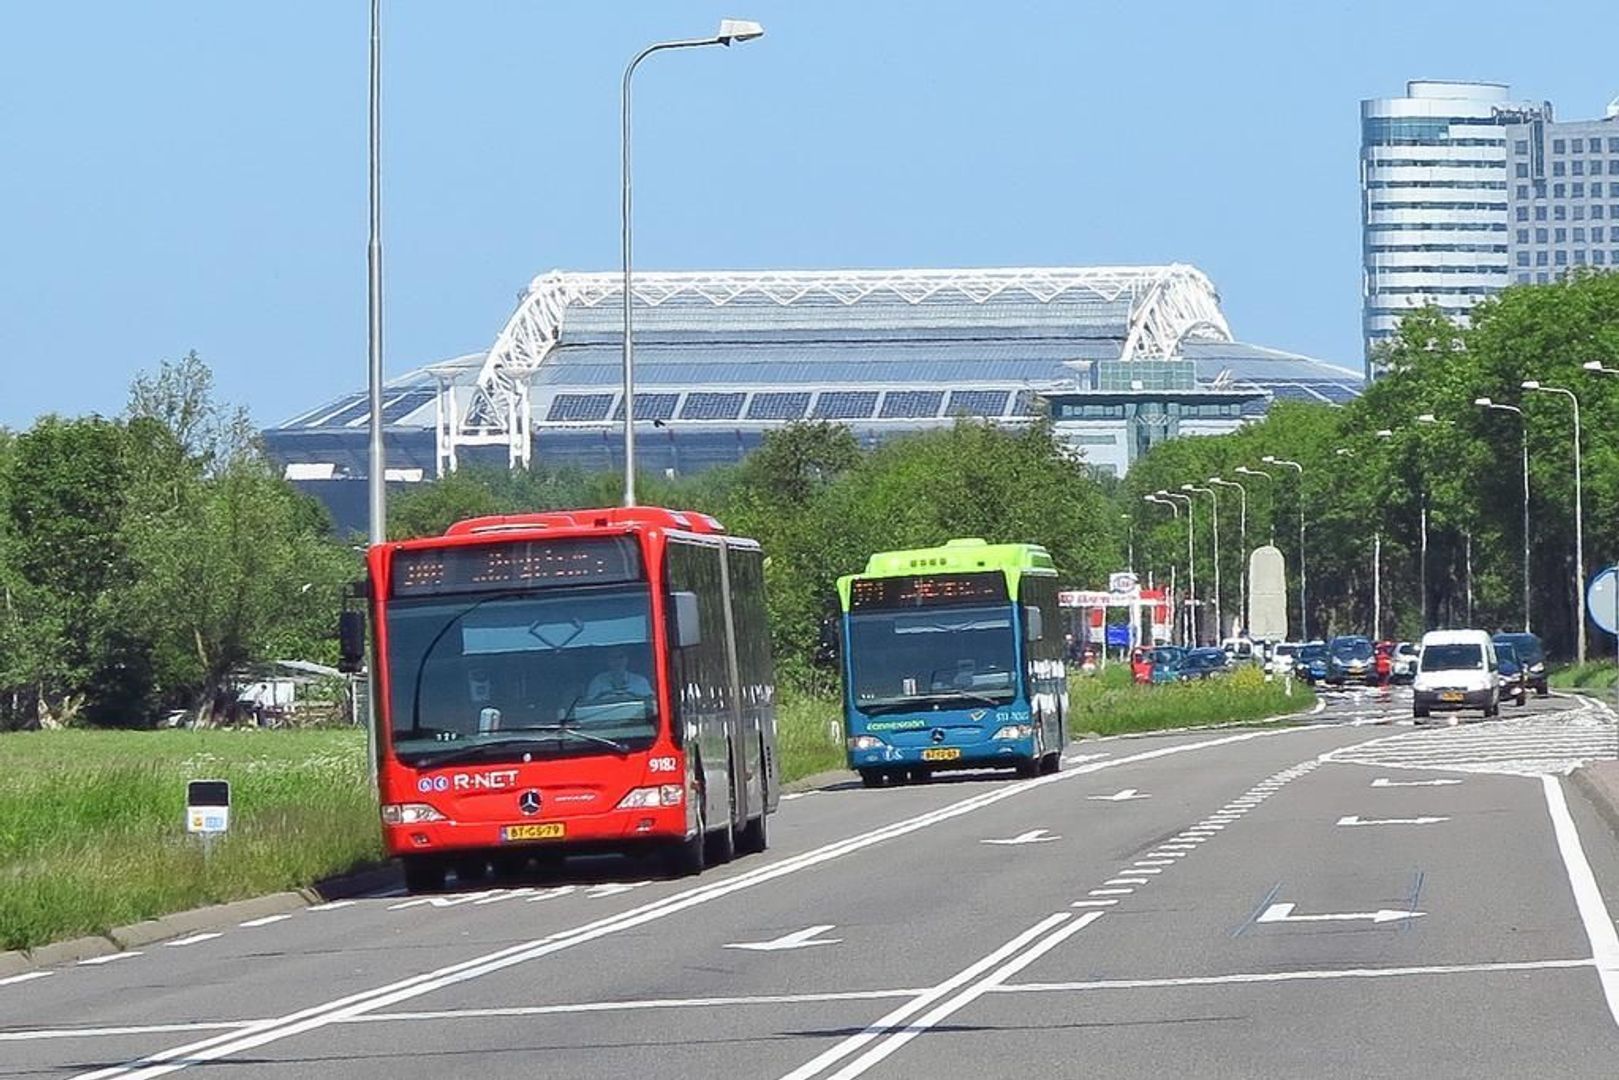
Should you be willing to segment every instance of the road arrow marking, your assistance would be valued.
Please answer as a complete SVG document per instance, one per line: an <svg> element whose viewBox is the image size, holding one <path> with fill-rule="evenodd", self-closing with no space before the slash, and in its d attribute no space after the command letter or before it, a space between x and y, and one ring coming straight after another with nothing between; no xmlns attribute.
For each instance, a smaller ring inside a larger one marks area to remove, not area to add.
<svg viewBox="0 0 1619 1080"><path fill-rule="evenodd" d="M1375 819L1365 819L1353 814L1339 819L1336 824L1340 826L1397 825L1422 825L1438 823L1450 820L1444 816L1423 816L1411 818Z"/></svg>
<svg viewBox="0 0 1619 1080"><path fill-rule="evenodd" d="M997 845L1018 845L1053 841L1061 839L1060 836L1049 834L1047 830L1042 828L1027 831L1011 838L993 839L987 839L980 842Z"/></svg>
<svg viewBox="0 0 1619 1080"><path fill-rule="evenodd" d="M1295 903L1273 903L1254 921L1258 923L1287 922L1368 921L1379 923L1422 917L1425 913L1420 911L1383 909L1373 912L1294 915Z"/></svg>
<svg viewBox="0 0 1619 1080"><path fill-rule="evenodd" d="M1371 786L1384 788L1397 787L1445 786L1461 784L1463 781L1459 779L1437 779L1406 781L1397 781L1381 777L1371 781Z"/></svg>
<svg viewBox="0 0 1619 1080"><path fill-rule="evenodd" d="M1123 789L1113 795L1094 795L1087 797L1094 801L1110 801L1119 802L1147 798L1151 795L1139 793L1137 789Z"/></svg>
<svg viewBox="0 0 1619 1080"><path fill-rule="evenodd" d="M809 927L803 930L791 933L770 941L726 944L724 948L754 951L777 951L798 949L818 945L827 945L840 943L841 939L818 939L817 935L835 928L832 924Z"/></svg>

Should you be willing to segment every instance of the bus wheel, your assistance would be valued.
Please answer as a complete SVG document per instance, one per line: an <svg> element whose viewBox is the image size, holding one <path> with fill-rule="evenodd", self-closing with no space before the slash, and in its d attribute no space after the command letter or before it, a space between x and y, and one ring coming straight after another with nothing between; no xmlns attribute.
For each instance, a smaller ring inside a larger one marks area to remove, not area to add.
<svg viewBox="0 0 1619 1080"><path fill-rule="evenodd" d="M453 865L458 883L474 883L482 880L486 877L488 870L488 865L485 859L479 855L459 857Z"/></svg>
<svg viewBox="0 0 1619 1080"><path fill-rule="evenodd" d="M759 815L748 822L737 838L737 847L740 852L747 854L756 854L764 852L768 847L768 811L761 807Z"/></svg>
<svg viewBox="0 0 1619 1080"><path fill-rule="evenodd" d="M698 821L698 828L693 836L672 845L668 852L666 862L671 875L677 877L689 877L701 874L706 865L706 814L699 800Z"/></svg>
<svg viewBox="0 0 1619 1080"><path fill-rule="evenodd" d="M1041 774L1041 758L1032 758L1018 762L1016 769L1016 774L1019 778L1026 779L1035 777Z"/></svg>
<svg viewBox="0 0 1619 1080"><path fill-rule="evenodd" d="M887 777L884 771L879 769L865 768L857 770L863 787L876 788L883 786Z"/></svg>
<svg viewBox="0 0 1619 1080"><path fill-rule="evenodd" d="M406 855L401 857L406 890L411 894L441 892L445 886L446 864L438 856L425 855Z"/></svg>
<svg viewBox="0 0 1619 1080"><path fill-rule="evenodd" d="M723 827L708 834L706 860L709 865L723 864L733 860L736 853L736 832L733 824L728 817Z"/></svg>
<svg viewBox="0 0 1619 1080"><path fill-rule="evenodd" d="M911 783L922 784L931 782L933 775L932 770L926 767L915 767L901 773L900 776Z"/></svg>
<svg viewBox="0 0 1619 1080"><path fill-rule="evenodd" d="M1041 761L1041 768L1040 770L1042 774L1053 774L1061 770L1061 752L1055 751L1046 755Z"/></svg>

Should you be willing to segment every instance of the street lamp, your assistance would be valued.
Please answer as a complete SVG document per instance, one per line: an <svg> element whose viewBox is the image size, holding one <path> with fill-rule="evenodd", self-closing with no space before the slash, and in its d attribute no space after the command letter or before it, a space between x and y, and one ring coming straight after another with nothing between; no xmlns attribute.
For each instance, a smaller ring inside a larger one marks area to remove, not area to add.
<svg viewBox="0 0 1619 1080"><path fill-rule="evenodd" d="M368 482L369 541L373 546L386 540L386 473L383 419L382 300L382 256L380 190L380 0L372 0L370 16L369 87L369 233L367 253L368 285Z"/></svg>
<svg viewBox="0 0 1619 1080"><path fill-rule="evenodd" d="M1586 658L1585 566L1583 552L1583 519L1581 429L1579 400L1574 392L1566 388L1547 386L1536 380L1524 380L1520 385L1526 390L1566 396L1572 404L1574 425L1573 438L1576 550L1575 587L1577 606L1577 656L1582 663Z"/></svg>
<svg viewBox="0 0 1619 1080"><path fill-rule="evenodd" d="M1520 407L1503 403L1496 403L1489 397L1479 397L1474 400L1474 406L1516 414L1519 418L1521 431L1522 515L1522 589L1523 627L1525 632L1530 632L1530 614L1531 598L1529 509L1530 503L1530 481L1526 416Z"/></svg>
<svg viewBox="0 0 1619 1080"><path fill-rule="evenodd" d="M625 477L623 503L627 508L635 505L634 418L632 302L631 90L633 73L641 62L655 52L745 42L761 37L764 31L759 23L747 20L722 19L716 36L708 38L673 40L653 44L637 52L624 71L621 93L621 229L623 289L623 340L622 344Z"/></svg>
<svg viewBox="0 0 1619 1080"><path fill-rule="evenodd" d="M1374 532L1373 559L1373 620L1372 624L1374 640L1381 640L1381 531L1380 526ZM1337 457L1355 457L1355 450L1345 447L1339 447L1334 452Z"/></svg>
<svg viewBox="0 0 1619 1080"><path fill-rule="evenodd" d="M1244 466L1237 466L1234 470L1237 474L1246 476L1261 477L1269 481L1274 481L1274 477L1271 473L1261 470L1254 469ZM1272 500L1272 511L1269 522L1269 543L1274 546L1275 541L1274 502L1274 494Z"/></svg>
<svg viewBox="0 0 1619 1080"><path fill-rule="evenodd" d="M1247 498L1245 486L1239 482L1228 480L1216 476L1208 479L1211 485L1237 488L1239 495L1239 524L1241 563L1239 567L1239 612L1243 633L1250 633L1250 613L1248 607L1248 566L1249 550L1246 535L1246 508Z"/></svg>
<svg viewBox="0 0 1619 1080"><path fill-rule="evenodd" d="M1154 495L1150 494L1142 496L1145 502L1158 506L1170 508L1178 524L1180 513L1179 505L1173 501L1161 499ZM1172 559L1169 564L1169 571L1168 594L1171 612L1175 607L1177 565ZM1172 621L1170 625L1172 634L1176 622Z"/></svg>
<svg viewBox="0 0 1619 1080"><path fill-rule="evenodd" d="M1218 644L1224 637L1223 613L1220 584L1219 529L1218 494L1212 487L1199 487L1189 482L1182 485L1182 490L1191 493L1207 494L1211 499L1212 511L1211 515L1213 544L1213 552L1214 608L1216 620L1215 631L1215 640Z"/></svg>
<svg viewBox="0 0 1619 1080"><path fill-rule="evenodd" d="M1466 604L1466 621L1470 626L1473 621L1473 580L1471 528L1463 529L1465 552ZM1438 417L1432 412L1419 414L1414 418L1417 422L1426 424L1454 426L1455 421Z"/></svg>
<svg viewBox="0 0 1619 1080"><path fill-rule="evenodd" d="M1195 614L1197 603L1195 568L1195 523L1191 496L1161 489L1154 493L1160 500L1186 500L1187 520L1188 590L1186 622L1186 643L1188 647L1195 647L1197 643L1196 621Z"/></svg>
<svg viewBox="0 0 1619 1080"><path fill-rule="evenodd" d="M1266 455L1261 458L1263 463L1296 469L1299 477L1299 563L1300 597L1301 639L1308 641L1307 576L1306 570L1304 498L1302 477L1304 470L1302 464L1270 455Z"/></svg>

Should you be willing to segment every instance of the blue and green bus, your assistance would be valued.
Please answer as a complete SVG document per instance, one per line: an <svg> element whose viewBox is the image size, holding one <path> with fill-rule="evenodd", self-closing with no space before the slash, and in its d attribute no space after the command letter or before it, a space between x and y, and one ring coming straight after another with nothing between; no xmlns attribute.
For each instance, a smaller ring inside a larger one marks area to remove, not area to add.
<svg viewBox="0 0 1619 1080"><path fill-rule="evenodd" d="M1067 688L1056 571L1047 549L1033 544L993 544L968 537L930 548L872 554L865 571L838 579L844 723L848 763L868 786L924 779L939 769L1012 768L1024 778L1058 770L1066 738Z"/></svg>

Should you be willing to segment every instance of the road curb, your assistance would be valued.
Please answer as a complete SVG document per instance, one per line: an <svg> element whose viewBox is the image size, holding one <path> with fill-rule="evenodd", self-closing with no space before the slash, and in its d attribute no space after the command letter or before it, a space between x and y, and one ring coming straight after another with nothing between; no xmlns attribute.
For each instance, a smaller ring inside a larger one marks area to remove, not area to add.
<svg viewBox="0 0 1619 1080"><path fill-rule="evenodd" d="M119 947L126 950L146 946L169 938L224 928L240 921L289 912L309 905L312 901L304 892L287 891L239 901L207 906L169 914L110 930L107 936Z"/></svg>
<svg viewBox="0 0 1619 1080"><path fill-rule="evenodd" d="M1570 775L1571 783L1590 803L1615 835L1619 837L1619 762L1602 762L1576 768Z"/></svg>

